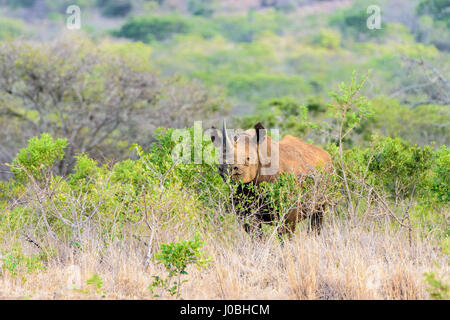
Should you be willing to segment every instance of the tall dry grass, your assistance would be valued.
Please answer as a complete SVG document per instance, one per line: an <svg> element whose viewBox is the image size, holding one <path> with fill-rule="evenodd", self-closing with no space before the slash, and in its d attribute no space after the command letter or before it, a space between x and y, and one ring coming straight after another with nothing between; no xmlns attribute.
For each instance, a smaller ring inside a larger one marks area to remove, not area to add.
<svg viewBox="0 0 450 320"><path fill-rule="evenodd" d="M281 244L273 233L260 240L253 239L240 229L235 233L226 235L209 232L204 235L205 245L204 249L210 255L212 264L205 270L190 268L184 278L188 282L181 288L181 297L186 299L429 299L424 273L434 271L442 278L448 280L449 271L447 258L431 240L423 240L416 234L413 243L409 243L408 234L401 230L378 229L369 224L350 226L344 221L336 219L327 219L322 233L318 236L306 233L306 225L300 225L295 236ZM4 272L0 278L0 298L64 299L154 299L148 288L154 275L164 275L165 271L153 261L145 262L146 248L138 240L115 241L106 248L92 240L84 252L55 247L59 253L49 260L45 270L17 276ZM100 291L86 281L97 273L104 282ZM23 245L31 254L39 250L30 242ZM160 234L162 238L175 239L175 234Z"/></svg>

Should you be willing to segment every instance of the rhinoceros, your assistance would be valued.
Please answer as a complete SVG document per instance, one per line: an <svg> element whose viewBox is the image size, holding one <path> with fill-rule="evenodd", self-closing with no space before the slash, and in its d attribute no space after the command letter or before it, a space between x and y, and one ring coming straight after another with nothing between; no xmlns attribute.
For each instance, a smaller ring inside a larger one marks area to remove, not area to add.
<svg viewBox="0 0 450 320"><path fill-rule="evenodd" d="M261 123L256 124L252 129L235 131L230 138L224 120L221 132L213 127L211 139L214 144L221 149L222 160L219 166L219 172L224 179L230 177L232 181L241 182L233 198L235 202L243 198L250 198L259 203L246 203L247 210L241 210L241 214L246 215L252 210L256 219L258 228L261 229L262 223L269 223L280 217L277 212L271 212L267 206L254 192L256 187L263 182L275 183L282 173L291 173L298 177L308 176L320 166L325 172L330 172L332 167L331 155L322 148L308 143L298 138L288 135L278 142L273 140L268 136L267 131ZM313 211L306 215L300 203L286 213L279 229L279 234L294 233L298 221L310 217L310 230L320 233L325 209L325 205L319 205ZM254 231L248 224L244 224L245 230L249 232Z"/></svg>

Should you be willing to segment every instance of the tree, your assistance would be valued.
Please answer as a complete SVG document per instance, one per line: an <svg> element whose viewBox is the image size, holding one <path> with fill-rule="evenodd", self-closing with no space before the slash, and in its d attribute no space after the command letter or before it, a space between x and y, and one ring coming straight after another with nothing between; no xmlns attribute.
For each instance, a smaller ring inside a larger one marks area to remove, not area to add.
<svg viewBox="0 0 450 320"><path fill-rule="evenodd" d="M446 23L449 28L450 26L450 13L449 9L450 3L448 0L422 0L417 7L417 14L422 15L427 14L432 16L436 20L442 21Z"/></svg>
<svg viewBox="0 0 450 320"><path fill-rule="evenodd" d="M194 110L204 115L220 111L223 106L219 100L212 99L205 89L198 84L190 83L182 79L162 79L146 60L136 55L123 55L96 45L84 38L68 38L47 43L35 44L20 41L0 43L0 137L4 142L0 151L0 160L12 160L11 155L17 152L17 146L23 145L28 138L47 132L58 138L67 138L69 144L66 151L66 157L59 165L57 172L66 175L71 169L74 162L74 156L79 153L88 153L95 158L99 159L107 157L121 160L132 143L136 142L146 146L152 141L153 130L160 125L180 127L186 125ZM181 96L175 93L180 86L190 91ZM131 43L124 48L129 51L135 49Z"/></svg>
<svg viewBox="0 0 450 320"><path fill-rule="evenodd" d="M194 15L209 17L213 15L216 8L218 4L216 1L212 0L188 0L188 11Z"/></svg>
<svg viewBox="0 0 450 320"><path fill-rule="evenodd" d="M0 114L10 119L15 118L26 124L33 135L48 132L57 137L66 137L71 142L66 153L69 157L69 163L62 161L59 169L59 173L66 173L71 164L70 159L75 153L92 152L96 148L113 142L108 140L116 130L127 125L129 118L156 102L159 92L159 81L154 73L136 71L133 65L126 60L105 54L86 40L73 42L59 40L49 44L33 45L23 42L14 42L2 43L0 47Z"/></svg>

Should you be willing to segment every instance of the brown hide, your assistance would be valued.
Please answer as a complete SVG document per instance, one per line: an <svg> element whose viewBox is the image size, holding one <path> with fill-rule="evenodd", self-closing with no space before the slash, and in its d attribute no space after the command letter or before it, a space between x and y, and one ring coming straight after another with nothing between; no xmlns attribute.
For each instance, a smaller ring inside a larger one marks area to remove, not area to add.
<svg viewBox="0 0 450 320"><path fill-rule="evenodd" d="M247 130L237 134L231 139L233 141L234 162L231 166L231 176L233 180L257 185L264 181L269 182L275 182L281 174L285 172L294 174L297 176L307 175L313 173L316 169L321 168L328 172L331 170L331 157L329 153L321 148L305 142L298 138L288 135L279 142L272 141L261 124L257 124L254 129ZM305 215L300 205L288 212L282 225L279 231L282 235L288 232L293 233L298 221L305 218L309 215L311 219L310 227L316 231L320 232L324 210L324 205L318 205L314 212ZM278 164L278 169L274 174L266 175L262 174L262 169L272 166L275 160ZM263 142L267 142L266 146L267 150L266 152L259 150L263 147ZM269 215L273 217L278 216L274 214ZM238 159L245 160L239 163ZM278 151L278 157L274 156ZM248 232L248 225L246 229Z"/></svg>
<svg viewBox="0 0 450 320"><path fill-rule="evenodd" d="M331 169L331 157L329 153L321 148L307 143L300 139L287 134L279 143L274 142L267 136L269 146L272 142L275 146L278 145L279 152L278 163L279 168L277 173L272 176L266 176L259 174L255 182L259 183L263 181L274 181L278 178L280 174L285 172L292 173L296 175L306 175L311 173L318 168L322 168L328 171ZM271 157L272 153L272 149L268 153ZM262 168L269 165L261 166Z"/></svg>

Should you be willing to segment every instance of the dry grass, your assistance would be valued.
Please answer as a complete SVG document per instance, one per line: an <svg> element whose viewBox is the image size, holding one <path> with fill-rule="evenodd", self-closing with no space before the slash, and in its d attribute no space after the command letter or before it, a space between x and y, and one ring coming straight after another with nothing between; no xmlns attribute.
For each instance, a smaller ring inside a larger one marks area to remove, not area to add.
<svg viewBox="0 0 450 320"><path fill-rule="evenodd" d="M424 272L435 271L442 278L448 280L448 258L429 242L416 239L411 247L408 241L408 236L402 232L371 230L366 227L349 228L344 222L328 220L322 234L318 236L307 235L301 225L294 237L283 245L274 237L269 236L264 240L254 240L243 232L239 232L231 237L218 239L216 235L210 233L204 248L212 259L212 265L205 270L188 269L187 282L182 289L180 296L186 299L429 299L424 278ZM114 243L105 249L100 249L94 245L83 253L74 254L71 250L61 251L57 258L52 258L44 271L20 274L14 277L6 271L0 278L0 298L60 299L152 299L152 293L147 289L152 280L152 275L164 275L163 269L152 262L145 266L145 247L134 241ZM103 288L99 291L85 282L94 274L100 275L103 281ZM37 250L32 244L23 244L31 251ZM80 280L74 276L79 269Z"/></svg>

